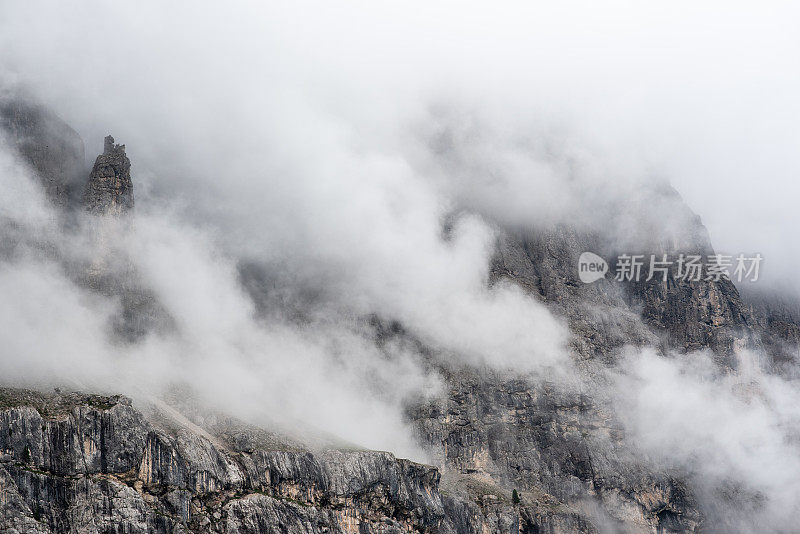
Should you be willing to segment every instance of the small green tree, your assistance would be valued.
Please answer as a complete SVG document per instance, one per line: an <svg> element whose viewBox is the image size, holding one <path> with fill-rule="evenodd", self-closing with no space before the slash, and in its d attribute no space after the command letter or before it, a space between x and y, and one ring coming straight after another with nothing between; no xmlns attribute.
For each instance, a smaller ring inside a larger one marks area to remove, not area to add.
<svg viewBox="0 0 800 534"><path fill-rule="evenodd" d="M516 505L520 504L520 498L517 489L513 489L512 494L512 502L515 506Z"/></svg>

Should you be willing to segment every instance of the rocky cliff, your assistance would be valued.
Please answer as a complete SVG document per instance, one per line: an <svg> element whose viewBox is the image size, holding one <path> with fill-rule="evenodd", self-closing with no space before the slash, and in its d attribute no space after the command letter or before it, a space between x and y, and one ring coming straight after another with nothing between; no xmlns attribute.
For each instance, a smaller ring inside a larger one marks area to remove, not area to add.
<svg viewBox="0 0 800 534"><path fill-rule="evenodd" d="M406 416L435 465L420 465L383 452L308 447L287 438L231 420L217 424L191 422L177 405L134 405L125 397L9 389L0 391L0 528L5 532L120 532L461 533L673 532L726 531L724 516L700 504L696 479L679 468L656 467L626 446L625 432L603 392L604 369L618 362L620 348L633 345L665 352L710 349L724 373L736 367L731 355L739 346L765 350L777 368L792 359L800 334L800 313L792 302L780 303L770 296L742 296L730 280L616 282L610 274L592 285L580 282L576 268L580 253L591 250L609 259L619 253L620 243L604 235L561 226L546 228L499 228L489 284L515 283L570 325L572 356L585 387L569 389L518 374L447 363L390 318L373 318L370 323L378 343L393 339L417 345L447 385L440 397L408 406ZM64 204L79 150L72 130L30 107L6 107L4 127L41 179L54 202ZM84 187L83 206L93 214L123 214L133 208L133 187L126 149L108 136ZM88 281L96 290L128 298L119 330L129 340L169 320L159 314L146 289L130 282L136 276L97 270ZM689 212L679 236L647 244L642 253L714 253L701 222Z"/></svg>
<svg viewBox="0 0 800 534"><path fill-rule="evenodd" d="M361 533L439 532L457 533L493 531L537 533L543 524L553 531L594 531L589 524L566 512L510 504L510 495L499 488L479 489L479 503L445 492L437 469L397 458L386 452L330 449L314 453L282 444L256 443L263 430L243 429L244 437L228 432L218 437L184 419L168 407L156 408L147 419L127 398L55 393L48 396L25 390L0 391L0 519L4 532L34 533L65 532L151 532L299 533L318 532Z"/></svg>
<svg viewBox="0 0 800 534"><path fill-rule="evenodd" d="M84 167L84 143L75 131L48 109L17 96L0 94L0 130L4 135L8 143L15 147L39 178L50 200L56 205L64 207L72 203L80 195L85 180Z"/></svg>
<svg viewBox="0 0 800 534"><path fill-rule="evenodd" d="M85 188L82 201L85 208L94 213L114 213L119 214L127 212L134 207L133 186L130 173L131 164L125 152L125 145L115 144L113 137L109 135L104 140L104 152L97 157Z"/></svg>

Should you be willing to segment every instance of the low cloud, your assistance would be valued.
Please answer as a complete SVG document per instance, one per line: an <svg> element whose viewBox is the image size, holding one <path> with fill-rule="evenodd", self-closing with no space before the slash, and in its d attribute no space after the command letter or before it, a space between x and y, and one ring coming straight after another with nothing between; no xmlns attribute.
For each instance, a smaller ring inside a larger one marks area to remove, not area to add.
<svg viewBox="0 0 800 534"><path fill-rule="evenodd" d="M737 372L722 372L706 352L661 356L650 350L631 350L613 374L616 394L616 411L628 433L626 439L647 461L661 469L679 469L689 473L711 523L719 531L751 532L755 529L772 532L791 531L800 507L796 497L800 492L800 415L797 381L769 374L761 365L759 355L748 351L738 352L739 363Z"/></svg>
<svg viewBox="0 0 800 534"><path fill-rule="evenodd" d="M82 135L90 158L109 132L128 147L137 201L131 224L88 219L65 231L27 168L14 155L8 142L0 146L0 372L7 383L63 384L140 394L157 394L177 382L188 384L218 407L257 423L301 421L313 429L364 445L424 460L402 416L406 402L441 391L435 365L485 365L551 377L571 372L567 327L541 304L510 285L487 286L497 225L528 227L562 223L606 232L623 244L663 235L684 236L695 220L665 183L668 178L706 222L716 248L727 253L760 252L765 256L763 277L790 277L799 261L794 244L797 153L796 7L672 4L661 6L503 3L489 10L452 2L400 8L383 2L208 5L87 2L78 6L27 2L0 7L0 65L5 82L49 104ZM737 375L719 375L702 354L668 358L645 351L631 356L612 375L611 395L635 445L658 465L688 468L712 490L728 480L768 499L761 512L775 529L790 529L800 468L794 440L797 419L794 383L743 364ZM91 273L107 272L153 297L153 326L134 342L120 339L114 329L126 305L119 293L92 286ZM374 319L398 322L440 359L434 362L413 343L375 343Z"/></svg>

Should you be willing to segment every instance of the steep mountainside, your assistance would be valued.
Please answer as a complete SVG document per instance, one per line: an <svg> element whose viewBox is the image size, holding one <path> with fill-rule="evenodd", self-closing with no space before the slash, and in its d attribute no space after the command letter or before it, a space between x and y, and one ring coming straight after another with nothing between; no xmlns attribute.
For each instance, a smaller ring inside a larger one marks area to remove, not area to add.
<svg viewBox="0 0 800 534"><path fill-rule="evenodd" d="M501 228L489 284L516 284L570 324L572 355L587 387L568 389L512 373L447 363L420 347L448 386L439 398L407 407L407 417L437 465L420 465L383 452L307 446L264 430L209 416L198 422L182 413L184 408L153 401L153 405L134 405L126 397L7 389L0 390L0 530L6 533L55 532L385 533L416 532L445 533L691 532L724 529L724 518L701 506L691 474L675 469L655 468L625 445L625 433L602 392L603 370L617 361L619 349L628 345L653 347L659 351L711 349L723 370L734 368L733 350L740 347L763 348L777 366L793 357L788 348L800 340L800 315L795 307L764 297L745 300L730 280L615 282L611 274L593 284L582 284L575 269L581 252L592 251L610 260L622 251L609 237L564 227L544 229ZM50 113L29 104L9 100L0 106L5 132L41 180L53 202L64 209L79 209L75 175L83 172L83 207L104 217L123 216L133 208L133 184L126 150L109 136L91 171L83 168L83 144L73 130ZM126 343L170 322L150 293L136 283L135 273L98 264L84 267L82 283L96 291L120 296L124 311L114 329ZM679 238L656 243L642 254L714 253L705 231L697 218L684 207L688 222ZM376 337L419 343L399 325L381 326L392 318L373 320ZM666 193L680 206L678 194Z"/></svg>
<svg viewBox="0 0 800 534"><path fill-rule="evenodd" d="M125 146L116 144L113 137L109 135L104 139L104 151L97 158L90 174L83 196L83 204L87 210L97 213L105 213L112 212L121 213L132 209L134 205L133 186L130 174L130 161L125 152Z"/></svg>
<svg viewBox="0 0 800 534"><path fill-rule="evenodd" d="M58 206L66 206L74 201L81 192L84 181L84 143L75 131L46 108L31 103L23 99L0 96L0 130L6 134L9 142L15 146L25 160L29 162L32 168L40 178L49 198Z"/></svg>

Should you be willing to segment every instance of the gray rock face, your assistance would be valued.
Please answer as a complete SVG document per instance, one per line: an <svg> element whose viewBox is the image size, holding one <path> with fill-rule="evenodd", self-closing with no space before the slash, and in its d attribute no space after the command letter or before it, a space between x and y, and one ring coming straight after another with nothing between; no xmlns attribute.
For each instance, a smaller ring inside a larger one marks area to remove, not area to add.
<svg viewBox="0 0 800 534"><path fill-rule="evenodd" d="M104 152L97 157L89 177L83 196L83 205L89 211L100 214L107 213L121 214L131 210L134 205L133 186L130 174L130 168L131 164L125 152L125 145L115 144L113 137L109 135L104 139Z"/></svg>
<svg viewBox="0 0 800 534"><path fill-rule="evenodd" d="M151 423L124 398L77 395L43 395L32 392L6 389L0 395L0 528L5 532L123 532L316 533L320 532L365 533L437 532L446 533L482 532L500 526L504 532L536 532L547 523L551 532L593 531L589 525L562 513L556 524L525 507L492 500L483 508L456 495L443 496L438 469L397 458L386 452L329 450L319 453L264 449L242 451L193 428Z"/></svg>
<svg viewBox="0 0 800 534"><path fill-rule="evenodd" d="M120 339L127 342L134 342L149 333L161 329L168 329L171 325L171 319L159 302L154 292L142 285L133 263L113 237L106 237L103 231L114 223L96 221L91 223L97 244L96 255L92 265L85 268L81 284L99 293L119 298L121 306L113 321L114 334ZM133 184L130 173L131 163L125 152L125 145L115 144L113 136L105 137L103 154L98 156L86 182L82 199L84 209L95 215L116 217L118 221L128 224L123 216L134 208Z"/></svg>
<svg viewBox="0 0 800 534"><path fill-rule="evenodd" d="M449 534L607 532L693 532L708 528L687 473L655 471L623 446L624 434L599 391L568 391L512 374L467 367L455 369L433 359L431 364L446 380L447 390L439 399L408 407L407 415L438 467L413 463L382 452L328 450L314 453L247 427L200 429L179 421L164 422L170 415L146 416L125 398L84 395L45 395L17 390L0 390L0 532L60 532L379 533L424 532ZM590 376L616 360L620 347L630 345L687 351L704 348L714 350L724 368L730 369L733 348L748 345L766 349L776 364L793 360L800 337L800 311L795 304L742 296L730 281L618 283L609 276L589 286L578 279L577 263L580 253L591 250L610 260L622 245L598 233L558 227L545 229L499 229L497 252L491 264L490 284L515 283L567 321L572 333L571 346L579 369ZM54 202L68 205L72 169L83 156L73 131L45 112L17 105L2 110L3 127L41 179ZM121 296L123 314L112 327L119 337L132 342L170 320L129 268L106 268L92 274L84 285L102 293ZM124 214L133 207L133 188L125 149L108 136L83 193L83 207L96 214ZM701 224L690 212L681 222L679 237L625 252L710 254L714 251ZM398 323L385 328L377 317L373 324L378 338L400 337L426 352Z"/></svg>
<svg viewBox="0 0 800 534"><path fill-rule="evenodd" d="M624 433L598 391L570 392L509 374L466 368L444 371L450 389L442 399L410 409L409 415L432 450L439 451L438 465L467 485L483 479L507 490L516 488L546 522L564 520L555 510L572 510L571 522L577 518L594 527L603 525L612 531L663 532L690 532L708 528L687 472L655 472L623 447ZM711 348L723 369L733 368L732 353L737 346L765 349L778 365L792 360L800 334L800 312L797 305L769 296L743 298L730 280L677 281L656 279L637 282L616 282L611 275L590 285L578 279L578 258L583 251L593 251L608 259L616 257L619 245L597 234L582 233L570 228L560 227L547 230L501 231L489 283L514 282L568 321L572 334L572 346L590 385L593 375L602 376L603 365L615 363L620 347L634 345L684 351ZM714 254L703 227L694 219L697 229L687 228L679 248L674 244L659 247L646 254Z"/></svg>
<svg viewBox="0 0 800 534"><path fill-rule="evenodd" d="M592 284L584 284L578 278L577 268L579 255L585 251L594 251L609 260L618 256L617 246L596 235L580 234L570 228L554 228L547 230L507 233L502 236L492 268L492 281L506 279L513 281L550 306L556 314L566 316L575 335L574 344L579 353L586 358L607 356L624 344L664 346L682 351L710 348L723 357L732 353L735 344L760 346L753 329L756 322L749 307L743 302L734 284L729 279L689 281L675 278L676 266L672 265L666 281L658 277L647 280L617 282L611 273L606 273L606 278ZM699 255L704 258L714 253L702 227L696 231L697 242L682 242L682 248L669 247L643 252L645 256L667 254L674 259L679 253Z"/></svg>
<svg viewBox="0 0 800 534"><path fill-rule="evenodd" d="M479 377L471 372L449 378L454 385L443 405L435 404L414 414L426 439L441 444L448 475L443 481L437 468L399 459L386 452L329 450L318 452L255 447L250 443L242 450L224 434L213 437L190 425L142 415L126 398L79 395L46 395L20 390L0 390L0 528L28 532L360 532L421 532L460 533L509 532L598 532L598 524L611 522L641 531L693 531L700 522L689 493L678 480L665 475L654 475L614 453L614 448L591 434L604 424L586 399L544 390L532 392L528 383L499 376ZM584 503L591 498L604 504L617 515L602 518ZM510 488L519 489L520 503L512 501Z"/></svg>
<svg viewBox="0 0 800 534"><path fill-rule="evenodd" d="M679 474L656 473L630 456L622 444L623 432L600 403L583 393L570 393L545 385L532 385L527 381L502 373L481 373L466 369L449 378L450 390L444 399L416 408L410 415L416 422L421 436L441 455L438 459L446 472L455 477L453 485L471 487L479 481L489 481L497 487L479 489L466 494L507 495L516 488L527 511L537 513L537 526L543 523L570 524L568 531L580 531L575 522L593 527L608 523L639 532L690 532L697 529L701 520L694 498ZM587 506L591 501L597 508Z"/></svg>
<svg viewBox="0 0 800 534"><path fill-rule="evenodd" d="M794 291L787 289L780 293L774 292L761 292L751 289L743 294L743 299L746 304L748 314L754 322L754 331L763 347L771 358L776 371L793 373L791 366L797 363L798 355L797 347L800 346L800 297Z"/></svg>
<svg viewBox="0 0 800 534"><path fill-rule="evenodd" d="M55 204L61 207L71 206L80 193L84 178L84 145L79 135L67 124L46 108L21 98L13 97L0 97L0 131L4 132L7 139L16 149L23 160L29 164L35 175L39 177L49 199Z"/></svg>
<svg viewBox="0 0 800 534"><path fill-rule="evenodd" d="M506 279L520 286L529 294L545 303L555 314L566 318L573 333L573 347L581 357L587 359L607 357L616 349L626 344L643 345L660 343L660 337L643 322L640 313L631 306L626 288L607 279L586 285L579 280L577 268L579 255L585 251L592 251L609 258L608 245L597 235L581 234L570 228L558 227L548 231L534 230L501 233L491 268L490 281L494 284Z"/></svg>

